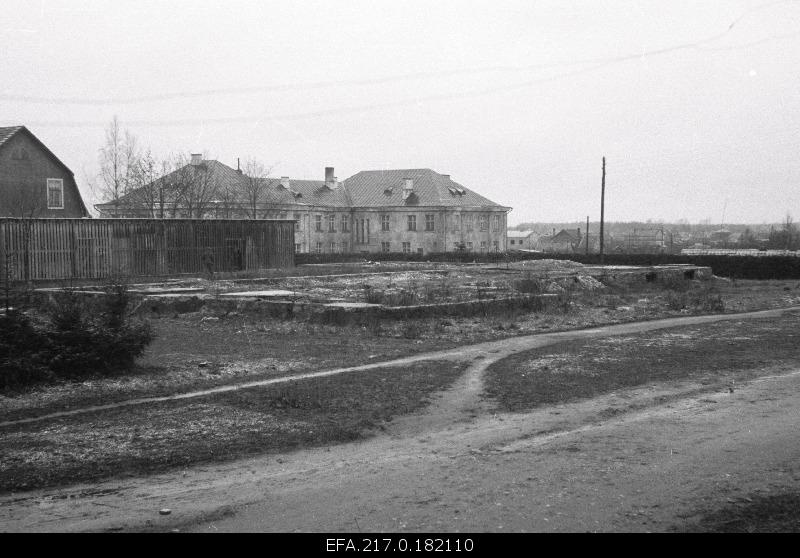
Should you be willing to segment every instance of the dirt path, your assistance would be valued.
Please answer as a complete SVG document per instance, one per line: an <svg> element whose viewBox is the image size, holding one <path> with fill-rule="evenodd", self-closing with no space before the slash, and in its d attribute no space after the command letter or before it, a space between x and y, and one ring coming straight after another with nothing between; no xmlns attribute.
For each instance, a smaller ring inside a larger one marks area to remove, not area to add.
<svg viewBox="0 0 800 558"><path fill-rule="evenodd" d="M623 334L724 320L780 316L786 309L744 314L679 318L509 339L356 368L360 370L436 358L475 359L459 383L439 397L422 413L396 421L386 434L361 442L205 466L143 478L120 479L54 490L44 490L0 497L0 528L5 531L118 530L131 529L377 531L432 530L658 530L692 512L698 505L774 483L796 483L800 471L793 468L800 454L800 443L793 431L800 412L800 372L755 380L731 393L707 394L711 388L690 382L650 385L571 404L544 408L525 414L495 414L480 398L483 371L491 362L513 353L565 340ZM174 510L167 517L157 514L162 507Z"/></svg>
<svg viewBox="0 0 800 558"><path fill-rule="evenodd" d="M799 306L742 313L681 317L603 326L594 328L515 337L458 347L453 349L423 353L408 357L359 366L339 368L311 373L298 374L235 384L165 396L139 398L102 405L98 405L63 411L27 418L0 422L0 427L30 423L129 406L176 400L191 399L215 394L300 380L328 376L355 371L365 371L386 367L394 367L427 360L468 360L491 354L490 363L511 354L525 350L537 348L563 341L615 335L629 334L685 325L692 325L731 320L776 317L786 312L799 311Z"/></svg>

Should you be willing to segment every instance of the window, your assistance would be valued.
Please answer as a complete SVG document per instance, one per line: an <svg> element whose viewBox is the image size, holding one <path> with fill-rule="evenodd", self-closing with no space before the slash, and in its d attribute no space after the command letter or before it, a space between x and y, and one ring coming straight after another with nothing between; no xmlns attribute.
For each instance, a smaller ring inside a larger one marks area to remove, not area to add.
<svg viewBox="0 0 800 558"><path fill-rule="evenodd" d="M322 242L318 241L316 243L316 252L318 253L322 253Z"/></svg>
<svg viewBox="0 0 800 558"><path fill-rule="evenodd" d="M391 251L390 248L390 242L381 242L381 251L387 253Z"/></svg>
<svg viewBox="0 0 800 558"><path fill-rule="evenodd" d="M408 231L416 231L416 215L408 215L407 218L408 227Z"/></svg>
<svg viewBox="0 0 800 558"><path fill-rule="evenodd" d="M361 218L362 219L355 219L356 235L356 243L361 244L368 244L370 236L370 220Z"/></svg>
<svg viewBox="0 0 800 558"><path fill-rule="evenodd" d="M472 215L469 214L464 216L463 217L465 228L468 232L473 230L473 220Z"/></svg>
<svg viewBox="0 0 800 558"><path fill-rule="evenodd" d="M468 251L472 251L473 247L473 243L471 242L467 242L466 245L466 247Z"/></svg>
<svg viewBox="0 0 800 558"><path fill-rule="evenodd" d="M486 231L488 230L487 217L486 215L480 215L479 220L480 231Z"/></svg>
<svg viewBox="0 0 800 558"><path fill-rule="evenodd" d="M425 217L426 220L425 225L425 230L428 231L434 231L435 229L435 214L426 214Z"/></svg>
<svg viewBox="0 0 800 558"><path fill-rule="evenodd" d="M300 222L301 216L299 213L295 213L294 212L293 217L295 221L295 231L300 231Z"/></svg>
<svg viewBox="0 0 800 558"><path fill-rule="evenodd" d="M417 253L421 255L424 253L423 248L419 247L421 248L417 248Z"/></svg>
<svg viewBox="0 0 800 558"><path fill-rule="evenodd" d="M405 253L410 253L411 251L411 249L410 242L403 242L402 245L402 252Z"/></svg>
<svg viewBox="0 0 800 558"><path fill-rule="evenodd" d="M341 243L341 252L344 253L348 253L349 251L349 243L346 241Z"/></svg>
<svg viewBox="0 0 800 558"><path fill-rule="evenodd" d="M386 232L390 231L390 216L387 214L383 214L380 216L381 222L381 231Z"/></svg>
<svg viewBox="0 0 800 558"><path fill-rule="evenodd" d="M481 241L481 251L485 251L486 249L487 245L486 241Z"/></svg>
<svg viewBox="0 0 800 558"><path fill-rule="evenodd" d="M511 239L510 241L509 239L510 245L514 245L515 244L515 240Z"/></svg>
<svg viewBox="0 0 800 558"><path fill-rule="evenodd" d="M341 218L341 231L344 232L349 232L349 216L347 215L342 215Z"/></svg>
<svg viewBox="0 0 800 558"><path fill-rule="evenodd" d="M323 230L322 227L322 216L320 215L315 215L315 231L321 232Z"/></svg>
<svg viewBox="0 0 800 558"><path fill-rule="evenodd" d="M493 248L495 252L499 251L499 241L493 241Z"/></svg>
<svg viewBox="0 0 800 558"><path fill-rule="evenodd" d="M47 205L48 209L63 209L63 179L47 179Z"/></svg>
<svg viewBox="0 0 800 558"><path fill-rule="evenodd" d="M331 242L330 245L330 252L332 253L336 253L336 244L335 242Z"/></svg>
<svg viewBox="0 0 800 558"><path fill-rule="evenodd" d="M301 244L296 243L294 246L295 246L295 253L300 253L301 251Z"/></svg>
<svg viewBox="0 0 800 558"><path fill-rule="evenodd" d="M498 215L493 215L492 218L492 231L497 232L500 230L500 216Z"/></svg>
<svg viewBox="0 0 800 558"><path fill-rule="evenodd" d="M459 214L455 214L454 216L453 214L453 231L460 231L461 220L461 216Z"/></svg>
<svg viewBox="0 0 800 558"><path fill-rule="evenodd" d="M328 232L336 232L335 229L335 215L332 214L327 216L328 226Z"/></svg>

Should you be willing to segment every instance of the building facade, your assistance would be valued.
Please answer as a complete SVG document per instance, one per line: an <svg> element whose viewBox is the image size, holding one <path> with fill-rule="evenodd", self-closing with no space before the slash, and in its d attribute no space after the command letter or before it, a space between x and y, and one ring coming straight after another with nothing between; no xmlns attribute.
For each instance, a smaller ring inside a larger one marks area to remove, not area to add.
<svg viewBox="0 0 800 558"><path fill-rule="evenodd" d="M0 217L35 218L80 218L89 216L71 170L62 162L37 138L24 126L0 127Z"/></svg>
<svg viewBox="0 0 800 558"><path fill-rule="evenodd" d="M508 243L507 248L509 251L530 250L537 250L539 235L535 232L531 230L517 231L519 230L507 230Z"/></svg>
<svg viewBox="0 0 800 558"><path fill-rule="evenodd" d="M295 251L299 253L373 253L377 252L420 253L459 251L485 252L506 250L506 217L511 208L498 205L431 169L415 169L363 171L341 182L336 178L332 167L326 167L324 181L265 178L258 183L240 171L214 161L195 160L192 174L219 184L220 191L204 205L202 213L187 215L188 205L169 191L176 190L168 185L177 179L165 176L159 189L168 195L146 197L165 201L154 210L152 204L140 204L142 197L131 193L116 204L100 204L96 206L101 215L109 217L149 217L160 214L171 217L277 218L295 220ZM221 195L228 187L239 193L235 196ZM252 195L254 186L260 187L258 199Z"/></svg>

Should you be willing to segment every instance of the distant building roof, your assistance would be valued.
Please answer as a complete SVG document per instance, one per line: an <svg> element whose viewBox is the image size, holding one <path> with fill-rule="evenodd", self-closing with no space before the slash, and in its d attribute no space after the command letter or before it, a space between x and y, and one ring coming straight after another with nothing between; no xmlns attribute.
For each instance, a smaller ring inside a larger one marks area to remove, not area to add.
<svg viewBox="0 0 800 558"><path fill-rule="evenodd" d="M268 186L264 192L263 203L279 205L298 205L347 208L352 207L443 206L461 207L508 209L487 199L451 180L448 175L441 175L429 169L402 169L398 170L362 171L331 188L324 181L288 179L288 188L284 187L284 179L264 178ZM196 166L211 173L210 179L220 187L233 186L249 179L246 175L216 160L203 160ZM183 167L158 179L167 181L187 167ZM126 200L136 200L135 191L119 199L123 206ZM111 207L110 203L96 205L99 209Z"/></svg>
<svg viewBox="0 0 800 558"><path fill-rule="evenodd" d="M527 238L536 231L530 230L526 230L522 231L516 230L507 230L507 237L516 239L517 238Z"/></svg>
<svg viewBox="0 0 800 558"><path fill-rule="evenodd" d="M447 175L440 174L430 169L397 169L393 170L382 170L362 171L345 180L342 185L347 192L354 207L440 206L509 209L487 199L455 182ZM410 195L405 192L406 179L410 179L412 188Z"/></svg>
<svg viewBox="0 0 800 558"><path fill-rule="evenodd" d="M24 126L12 126L10 127L0 127L0 147L17 132L24 128Z"/></svg>

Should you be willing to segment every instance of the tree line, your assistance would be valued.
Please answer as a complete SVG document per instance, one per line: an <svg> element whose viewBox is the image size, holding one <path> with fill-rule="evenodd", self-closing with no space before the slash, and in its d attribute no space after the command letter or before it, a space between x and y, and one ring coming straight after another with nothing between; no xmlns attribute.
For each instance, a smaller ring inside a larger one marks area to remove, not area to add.
<svg viewBox="0 0 800 558"><path fill-rule="evenodd" d="M270 173L272 169L253 157L246 159L238 178L225 177L219 169L212 168L205 156L196 165L185 153L171 154L165 157L158 157L148 148L141 148L137 137L128 130L121 127L119 119L115 116L106 128L104 142L99 151L99 173L90 186L95 195L113 208L111 216L131 216L155 218L201 218L211 216L222 218L241 217L255 219L265 216Z"/></svg>

